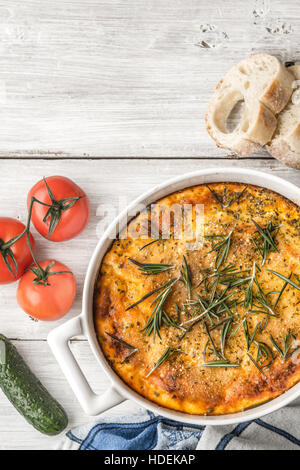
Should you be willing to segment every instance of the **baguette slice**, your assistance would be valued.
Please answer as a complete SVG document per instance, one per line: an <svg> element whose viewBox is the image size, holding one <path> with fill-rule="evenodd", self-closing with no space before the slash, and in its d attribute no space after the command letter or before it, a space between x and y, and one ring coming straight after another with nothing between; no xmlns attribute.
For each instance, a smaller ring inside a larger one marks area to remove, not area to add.
<svg viewBox="0 0 300 470"><path fill-rule="evenodd" d="M271 142L267 147L267 149L271 155L281 161L288 166L298 169L300 169L300 98L299 93L296 92L286 107L279 116L277 129ZM293 74L295 81L300 79L300 65L289 67L289 71Z"/></svg>
<svg viewBox="0 0 300 470"><path fill-rule="evenodd" d="M276 57L266 54L259 54L248 57L232 68L219 83L208 106L205 118L208 132L220 147L227 148L242 156L250 155L271 140L277 124L276 114L284 108L290 98L292 91L293 76ZM227 125L228 116L239 101L244 101L242 114L240 122L233 132L228 132Z"/></svg>

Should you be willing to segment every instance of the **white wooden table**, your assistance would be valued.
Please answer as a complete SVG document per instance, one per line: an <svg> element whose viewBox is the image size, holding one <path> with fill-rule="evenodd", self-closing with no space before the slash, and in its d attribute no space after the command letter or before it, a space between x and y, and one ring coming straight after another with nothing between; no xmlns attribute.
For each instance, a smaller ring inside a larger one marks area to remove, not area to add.
<svg viewBox="0 0 300 470"><path fill-rule="evenodd" d="M67 318L80 314L80 302L85 271L90 257L105 224L104 209L118 210L119 196L128 202L145 190L170 177L209 166L234 166L256 168L275 173L295 183L300 184L300 172L288 169L262 152L248 159L237 159L218 149L206 134L203 116L208 99L218 80L230 66L250 53L265 51L273 53L284 61L300 59L300 0L281 1L203 0L0 0L0 214L26 220L26 195L31 186L44 175L63 174L73 179L87 191L92 205L92 214L89 226L81 236L64 244L50 244L35 233L40 257L54 257L70 266L78 278L78 292L75 304ZM32 368L68 412L71 427L89 421L81 410L46 343L47 334L56 324L34 323L18 308L15 297L16 285L0 286L0 331L13 340ZM41 435L29 426L15 411L4 396L0 393L0 449L52 449L62 437L50 438ZM74 351L96 391L106 390L107 382L85 340L73 341ZM114 412L119 413L135 408L127 403Z"/></svg>

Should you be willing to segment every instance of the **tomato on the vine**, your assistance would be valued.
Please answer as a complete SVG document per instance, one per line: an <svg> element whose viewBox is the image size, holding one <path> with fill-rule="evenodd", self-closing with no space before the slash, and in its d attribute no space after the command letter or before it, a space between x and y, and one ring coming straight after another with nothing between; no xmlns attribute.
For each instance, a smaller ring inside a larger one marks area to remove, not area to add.
<svg viewBox="0 0 300 470"><path fill-rule="evenodd" d="M50 260L45 260L29 268L29 269L20 280L17 291L17 300L21 308L30 316L40 320L49 321L57 320L63 317L70 309L74 301L76 293L76 282L75 277L68 267L58 261Z"/></svg>
<svg viewBox="0 0 300 470"><path fill-rule="evenodd" d="M29 208L33 197L38 201L33 204L31 218L34 225L38 232L44 237L55 242L64 241L73 238L83 231L88 222L90 213L90 206L88 198L83 190L71 180L62 176L51 176L39 181L33 186L29 192L27 200L28 208Z"/></svg>
<svg viewBox="0 0 300 470"><path fill-rule="evenodd" d="M24 233L26 226L22 223L15 219L7 217L0 217L0 284L4 284L14 282L22 276L26 268L31 264L33 260L27 240L26 233ZM35 248L33 236L30 233L30 241L33 251Z"/></svg>

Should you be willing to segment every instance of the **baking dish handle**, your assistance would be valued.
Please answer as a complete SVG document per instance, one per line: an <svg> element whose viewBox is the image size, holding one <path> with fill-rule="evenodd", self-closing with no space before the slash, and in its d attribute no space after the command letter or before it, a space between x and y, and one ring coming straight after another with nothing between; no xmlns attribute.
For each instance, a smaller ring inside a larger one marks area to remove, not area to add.
<svg viewBox="0 0 300 470"><path fill-rule="evenodd" d="M82 335L83 333L81 316L79 315L51 331L48 337L48 343L65 376L69 383L74 393L85 413L92 416L97 415L119 404L125 400L112 386L105 392L101 395L98 395L93 392L77 362L69 346L69 340L75 336Z"/></svg>

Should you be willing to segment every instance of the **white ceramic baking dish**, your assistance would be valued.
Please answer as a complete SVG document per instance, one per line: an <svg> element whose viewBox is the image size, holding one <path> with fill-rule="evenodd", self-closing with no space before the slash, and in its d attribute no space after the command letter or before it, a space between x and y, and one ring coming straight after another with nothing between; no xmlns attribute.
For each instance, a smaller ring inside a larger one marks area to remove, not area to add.
<svg viewBox="0 0 300 470"><path fill-rule="evenodd" d="M266 403L238 413L216 416L191 415L162 407L144 398L128 387L114 371L105 358L99 345L95 332L93 318L93 296L95 283L103 257L111 244L116 227L123 223L125 214L131 213L141 204L148 205L167 195L184 188L198 184L220 182L237 182L256 185L270 189L282 195L300 205L300 188L274 175L255 170L232 168L212 168L188 174L175 178L157 186L134 201L107 229L98 243L88 267L84 286L82 308L82 313L51 332L48 337L48 342L68 381L84 411L89 415L97 415L128 399L156 413L171 419L186 423L204 425L223 425L251 420L272 412L286 405L300 395L300 382L296 385L278 397ZM101 395L95 394L90 387L71 351L68 343L71 338L82 334L87 338L91 348L100 366L106 373L111 383L107 391Z"/></svg>

